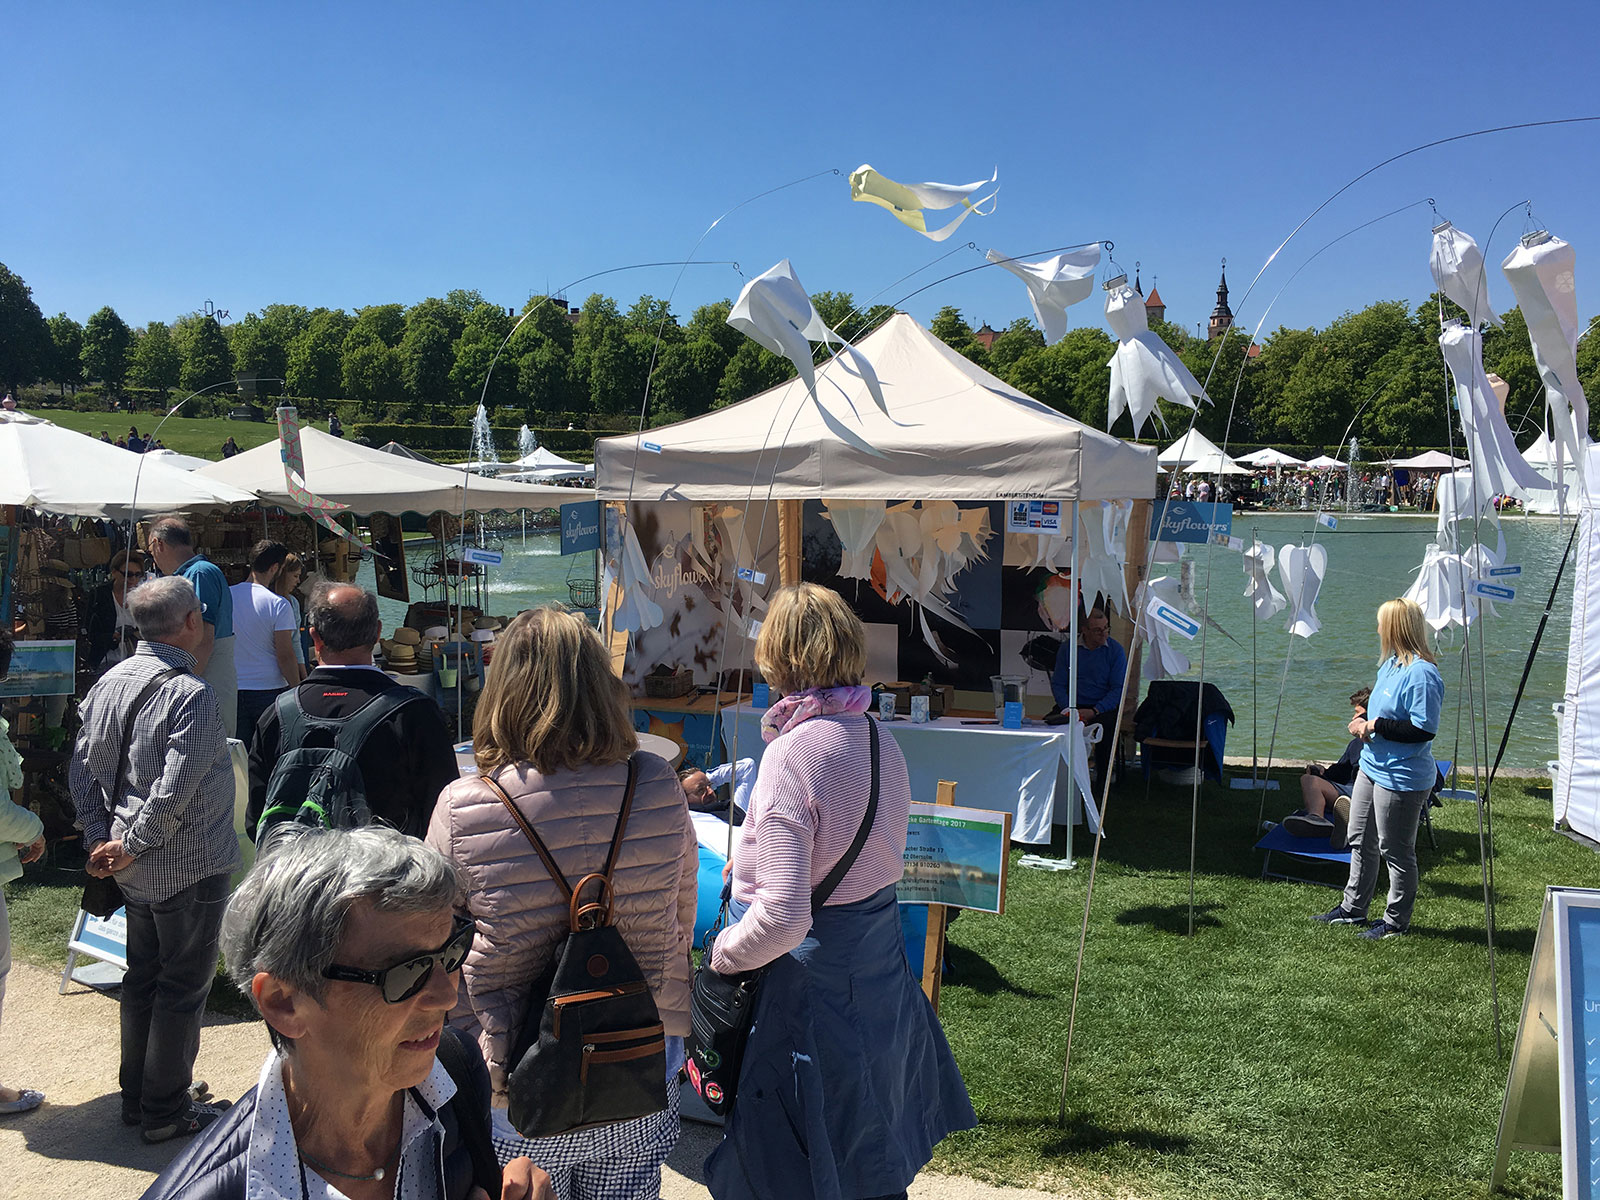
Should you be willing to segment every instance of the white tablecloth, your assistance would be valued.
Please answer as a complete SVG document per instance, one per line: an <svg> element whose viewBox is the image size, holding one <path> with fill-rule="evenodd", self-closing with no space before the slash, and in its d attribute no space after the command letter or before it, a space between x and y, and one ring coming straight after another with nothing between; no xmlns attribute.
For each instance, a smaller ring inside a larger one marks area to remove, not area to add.
<svg viewBox="0 0 1600 1200"><path fill-rule="evenodd" d="M921 725L902 718L881 726L893 736L906 759L913 801L935 803L938 781L957 782L956 805L1013 813L1012 841L1040 844L1050 843L1052 823L1070 825L1080 810L1070 804L1065 783L1067 754L1077 747L1076 782L1081 794L1087 794L1087 751L1080 723L1059 726L1029 725L1020 730L1006 730L994 725L964 725L958 718L944 718ZM736 732L738 756L760 759L764 746L759 730L762 709L724 707L721 724L725 757L733 757Z"/></svg>

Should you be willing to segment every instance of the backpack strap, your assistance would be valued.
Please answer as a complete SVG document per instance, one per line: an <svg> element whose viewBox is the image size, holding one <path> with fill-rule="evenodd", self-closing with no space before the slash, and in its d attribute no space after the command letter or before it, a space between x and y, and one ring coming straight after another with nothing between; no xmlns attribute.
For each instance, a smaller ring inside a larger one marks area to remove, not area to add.
<svg viewBox="0 0 1600 1200"><path fill-rule="evenodd" d="M335 737L334 747L353 759L358 758L366 740L382 722L408 705L427 699L419 690L404 685L376 693L357 709L341 720Z"/></svg>
<svg viewBox="0 0 1600 1200"><path fill-rule="evenodd" d="M292 687L279 694L275 701L279 725L278 747L280 753L298 746L304 737L306 722L306 715L297 697L298 687Z"/></svg>
<svg viewBox="0 0 1600 1200"><path fill-rule="evenodd" d="M844 854L812 892L812 909L816 910L824 905L856 862L862 850L876 818L879 796L879 741L878 722L869 717L870 774L869 797L865 814L852 842Z"/></svg>
<svg viewBox="0 0 1600 1200"><path fill-rule="evenodd" d="M128 713L122 731L118 764L109 788L103 788L105 803L108 812L113 811L122 785L122 778L128 768L134 727L137 717L164 685L175 676L188 673L183 667L169 667L150 680L138 694Z"/></svg>
<svg viewBox="0 0 1600 1200"><path fill-rule="evenodd" d="M510 814L515 823L536 851L547 871L570 904L574 896L573 889L558 866L545 843L517 807L501 784L493 776L481 775L481 779L494 793Z"/></svg>

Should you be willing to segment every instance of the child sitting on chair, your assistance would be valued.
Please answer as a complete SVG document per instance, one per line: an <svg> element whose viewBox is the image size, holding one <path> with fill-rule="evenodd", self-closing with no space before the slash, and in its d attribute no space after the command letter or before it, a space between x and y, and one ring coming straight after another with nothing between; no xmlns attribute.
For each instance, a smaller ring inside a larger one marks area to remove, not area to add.
<svg viewBox="0 0 1600 1200"><path fill-rule="evenodd" d="M1353 789L1363 743L1362 739L1354 738L1336 762L1325 769L1312 762L1301 777L1303 808L1284 818L1282 825L1286 832L1298 837L1318 838L1328 837L1333 849L1342 849L1346 843L1350 795ZM1371 689L1363 687L1349 697L1355 717L1364 719Z"/></svg>

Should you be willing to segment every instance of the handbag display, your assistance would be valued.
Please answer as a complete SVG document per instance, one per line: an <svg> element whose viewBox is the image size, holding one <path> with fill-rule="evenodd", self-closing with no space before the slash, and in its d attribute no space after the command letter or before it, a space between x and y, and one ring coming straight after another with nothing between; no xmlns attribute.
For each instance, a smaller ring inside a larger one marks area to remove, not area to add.
<svg viewBox="0 0 1600 1200"><path fill-rule="evenodd" d="M546 972L532 988L533 1001L510 1058L507 1116L523 1137L542 1137L639 1118L663 1111L667 1105L664 1027L648 983L614 921L614 873L633 800L639 767L637 754L629 759L627 785L603 871L586 875L571 887L542 839L494 778L484 776L568 901L569 930ZM586 886L598 882L599 898L586 904L582 898Z"/></svg>
<svg viewBox="0 0 1600 1200"><path fill-rule="evenodd" d="M714 940L724 924L731 895L731 883L724 885L722 911L705 939L701 968L694 975L691 992L691 1036L685 1068L692 1086L713 1114L724 1115L732 1108L750 1033L760 984L770 965L735 975L723 975L710 968ZM877 721L868 719L871 766L868 805L849 848L812 892L811 907L813 914L827 902L858 858L876 818L879 795L879 734Z"/></svg>
<svg viewBox="0 0 1600 1200"><path fill-rule="evenodd" d="M123 726L118 766L113 778L110 792L96 780L101 792L101 802L108 814L114 813L116 794L128 765L134 724L138 716L161 687L176 675L186 673L181 667L167 668L146 684L136 698ZM125 898L113 874L103 877L91 876L85 885L81 903L82 910L97 918L108 918L124 906Z"/></svg>

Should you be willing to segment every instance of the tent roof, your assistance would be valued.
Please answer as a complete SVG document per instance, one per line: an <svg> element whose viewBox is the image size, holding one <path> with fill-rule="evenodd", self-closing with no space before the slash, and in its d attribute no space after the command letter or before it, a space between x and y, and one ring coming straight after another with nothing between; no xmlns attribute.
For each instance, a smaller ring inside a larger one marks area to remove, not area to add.
<svg viewBox="0 0 1600 1200"><path fill-rule="evenodd" d="M187 472L199 469L209 465L213 460L182 454L169 449L145 450L145 457L162 465Z"/></svg>
<svg viewBox="0 0 1600 1200"><path fill-rule="evenodd" d="M1194 460L1181 469L1187 473L1198 476L1223 474L1224 475L1246 475L1250 473L1248 469L1240 466L1230 457L1216 452Z"/></svg>
<svg viewBox="0 0 1600 1200"><path fill-rule="evenodd" d="M252 492L163 464L157 455L140 455L18 411L0 411L0 504L14 504L58 515L125 520L136 502L138 512L207 511L256 500Z"/></svg>
<svg viewBox="0 0 1600 1200"><path fill-rule="evenodd" d="M1273 448L1268 447L1246 455L1238 456L1235 461L1243 464L1255 466L1279 466L1304 465L1304 461Z"/></svg>
<svg viewBox="0 0 1600 1200"><path fill-rule="evenodd" d="M528 454L516 460L510 466L522 470L531 470L569 469L577 473L592 472L592 465L580 463L563 457L542 446L538 446Z"/></svg>
<svg viewBox="0 0 1600 1200"><path fill-rule="evenodd" d="M817 368L815 404L798 377L731 407L640 435L609 437L596 442L597 493L605 500L745 500L757 489L776 498L992 500L1013 497L1089 500L1151 497L1155 491L1154 453L1073 420L1020 392L952 350L905 314L897 314L857 346L880 380L888 415L879 410L863 382L837 358ZM847 440L857 434L882 454L870 455Z"/></svg>
<svg viewBox="0 0 1600 1200"><path fill-rule="evenodd" d="M1437 451L1428 451L1411 458L1391 461L1390 466L1408 469L1429 470L1450 470L1471 465L1468 460L1463 458L1458 459Z"/></svg>
<svg viewBox="0 0 1600 1200"><path fill-rule="evenodd" d="M1346 464L1339 460L1326 455L1320 455L1303 464L1308 468L1315 470L1323 469L1343 468Z"/></svg>
<svg viewBox="0 0 1600 1200"><path fill-rule="evenodd" d="M459 512L464 500L471 511L553 508L577 498L573 490L471 477L458 470L396 456L304 426L301 439L309 489L324 499L344 504L359 515L381 512ZM299 508L288 494L279 440L271 442L205 468L194 474L248 489L270 503L292 509Z"/></svg>
<svg viewBox="0 0 1600 1200"><path fill-rule="evenodd" d="M1197 429L1191 429L1180 439L1159 453L1158 462L1163 467L1184 466L1207 455L1222 455L1220 448Z"/></svg>
<svg viewBox="0 0 1600 1200"><path fill-rule="evenodd" d="M395 441L391 441L378 448L380 452L419 462L427 463L431 465L440 465L436 461L413 450Z"/></svg>

